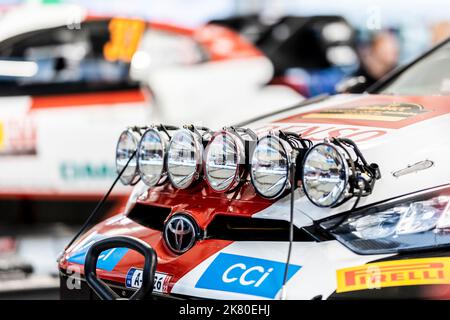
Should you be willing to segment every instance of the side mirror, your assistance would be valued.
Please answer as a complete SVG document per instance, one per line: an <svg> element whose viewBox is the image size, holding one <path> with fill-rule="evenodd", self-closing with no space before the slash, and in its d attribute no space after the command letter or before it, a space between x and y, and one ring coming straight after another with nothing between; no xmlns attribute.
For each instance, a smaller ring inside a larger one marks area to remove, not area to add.
<svg viewBox="0 0 450 320"><path fill-rule="evenodd" d="M86 281L90 288L103 300L121 300L121 298L103 281L97 277L96 273L97 261L101 253L106 250L114 248L123 247L136 251L144 256L143 278L141 287L131 296L129 300L140 300L152 292L153 288L154 277L156 269L157 259L157 255L151 246L139 239L126 236L117 236L103 239L98 241L91 246L87 252L84 267Z"/></svg>
<svg viewBox="0 0 450 320"><path fill-rule="evenodd" d="M366 78L363 76L357 76L353 77L347 78L343 80L336 84L335 88L337 93L362 93L367 89Z"/></svg>

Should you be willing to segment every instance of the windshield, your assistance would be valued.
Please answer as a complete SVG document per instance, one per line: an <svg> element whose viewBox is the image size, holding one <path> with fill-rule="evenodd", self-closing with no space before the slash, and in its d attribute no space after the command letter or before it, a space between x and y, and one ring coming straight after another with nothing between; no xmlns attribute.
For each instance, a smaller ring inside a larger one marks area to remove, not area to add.
<svg viewBox="0 0 450 320"><path fill-rule="evenodd" d="M44 94L53 93L83 92L91 90L114 88L127 88L135 84L129 78L130 62L123 59L114 57L110 58L106 56L106 46L111 47L112 37L109 30L110 20L94 20L82 23L79 29L69 29L65 26L46 29L41 29L18 35L0 42L0 95Z"/></svg>
<svg viewBox="0 0 450 320"><path fill-rule="evenodd" d="M419 61L400 74L389 83L381 89L379 93L383 94L404 95L450 95L450 41L444 45Z"/></svg>

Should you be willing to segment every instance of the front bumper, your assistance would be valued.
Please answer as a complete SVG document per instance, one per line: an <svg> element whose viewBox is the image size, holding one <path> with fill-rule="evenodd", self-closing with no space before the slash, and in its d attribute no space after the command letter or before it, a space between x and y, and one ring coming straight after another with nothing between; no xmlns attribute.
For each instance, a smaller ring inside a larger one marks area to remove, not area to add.
<svg viewBox="0 0 450 320"><path fill-rule="evenodd" d="M335 240L320 242L294 242L289 269L285 295L288 299L450 299L450 250L417 253L413 255L359 255L352 252ZM154 292L149 299L280 299L288 244L284 242L239 241L220 246L213 240L204 240L196 246L195 250L213 251L211 247L216 249L214 253L193 263L192 258L195 254L189 257L191 268L182 275L176 274L178 265L187 263L181 256L170 260L162 253L157 271L169 275L170 283L166 292ZM118 263L116 269L104 274L99 270L100 277L107 279L112 288L121 296L128 297L135 291L126 285L126 270L140 267L138 260L130 259L125 255ZM95 299L95 296L80 275L80 286L74 289L72 276L61 267L61 299Z"/></svg>

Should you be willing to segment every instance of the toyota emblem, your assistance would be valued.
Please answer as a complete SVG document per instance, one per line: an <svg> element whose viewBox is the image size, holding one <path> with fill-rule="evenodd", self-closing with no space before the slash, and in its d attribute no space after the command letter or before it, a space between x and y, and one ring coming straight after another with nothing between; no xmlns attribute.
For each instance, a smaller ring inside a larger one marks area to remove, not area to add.
<svg viewBox="0 0 450 320"><path fill-rule="evenodd" d="M197 238L196 234L196 228L192 220L182 215L173 215L167 222L164 227L164 239L169 249L178 254L181 254L189 250L194 244Z"/></svg>

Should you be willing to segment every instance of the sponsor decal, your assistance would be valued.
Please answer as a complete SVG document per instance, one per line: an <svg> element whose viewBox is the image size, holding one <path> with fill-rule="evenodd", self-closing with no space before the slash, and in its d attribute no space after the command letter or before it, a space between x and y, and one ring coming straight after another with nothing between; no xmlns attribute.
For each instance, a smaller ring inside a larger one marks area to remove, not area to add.
<svg viewBox="0 0 450 320"><path fill-rule="evenodd" d="M32 118L21 118L19 119L11 119L1 122L0 123L0 155L37 155L36 144L37 139L36 126Z"/></svg>
<svg viewBox="0 0 450 320"><path fill-rule="evenodd" d="M254 129L255 133L262 134L268 131L277 130L283 130L296 133L301 134L303 138L306 138L314 142L322 141L326 138L336 137L349 138L356 142L361 142L371 140L383 136L389 132L389 129L384 129L363 127L344 125L314 124L301 123L289 124L276 123L272 124L259 127Z"/></svg>
<svg viewBox="0 0 450 320"><path fill-rule="evenodd" d="M413 97L365 96L363 94L359 100L350 102L336 102L335 106L323 108L308 112L295 114L291 116L274 121L276 123L302 123L355 126L360 126L376 128L399 129L429 119L447 114L449 111L448 103L445 98L433 97L421 98Z"/></svg>
<svg viewBox="0 0 450 320"><path fill-rule="evenodd" d="M125 286L128 288L138 289L142 286L143 276L143 270L135 268L130 268L126 275L125 282ZM168 274L156 272L154 278L153 292L164 293L169 293L169 283L172 277Z"/></svg>
<svg viewBox="0 0 450 320"><path fill-rule="evenodd" d="M450 284L450 257L440 258L429 258L419 259L401 260L372 263L361 266L337 270L337 293L343 292L391 287L417 285L442 284Z"/></svg>
<svg viewBox="0 0 450 320"><path fill-rule="evenodd" d="M127 19L123 18L114 18L109 22L110 41L105 44L103 51L105 59L109 61L121 61L129 63L137 49L141 38L146 27L145 22L140 20Z"/></svg>
<svg viewBox="0 0 450 320"><path fill-rule="evenodd" d="M129 249L125 248L113 248L102 252L99 256L97 263L97 268L102 269L108 271L112 271L115 267L125 255ZM106 236L99 234L92 234L81 242L74 250L74 252L67 260L68 262L80 264L84 265L86 254L89 248L97 241L106 237Z"/></svg>
<svg viewBox="0 0 450 320"><path fill-rule="evenodd" d="M194 287L198 288L231 292L245 294L270 298L274 298L282 286L286 264L281 262L232 254L220 253L208 267ZM301 269L301 266L290 264L288 269L287 280L288 280Z"/></svg>
<svg viewBox="0 0 450 320"><path fill-rule="evenodd" d="M59 169L61 178L66 181L81 180L90 180L94 179L98 180L107 179L113 180L116 176L116 171L114 167L107 164L78 163L65 162L60 164Z"/></svg>
<svg viewBox="0 0 450 320"><path fill-rule="evenodd" d="M329 108L297 116L304 119L346 119L359 120L392 121L400 121L429 111L419 104L405 103L392 103L390 104L380 104L360 106L340 108Z"/></svg>

